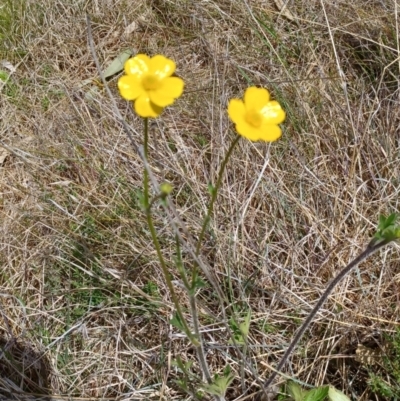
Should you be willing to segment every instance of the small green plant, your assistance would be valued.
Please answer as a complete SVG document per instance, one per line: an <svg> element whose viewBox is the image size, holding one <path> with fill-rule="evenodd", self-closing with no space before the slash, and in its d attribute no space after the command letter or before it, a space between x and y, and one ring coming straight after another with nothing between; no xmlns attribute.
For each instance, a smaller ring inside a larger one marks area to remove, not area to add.
<svg viewBox="0 0 400 401"><path fill-rule="evenodd" d="M0 88L4 85L3 91L5 95L11 99L14 99L18 97L18 87L13 81L11 76L6 71L2 70L0 70Z"/></svg>
<svg viewBox="0 0 400 401"><path fill-rule="evenodd" d="M211 373L206 356L198 312L197 295L204 287L204 282L200 275L201 270L213 286L220 302L221 310L231 310L226 298L202 264L201 260L203 243L227 166L234 149L241 138L256 141L274 142L282 136L280 124L285 120L286 114L279 102L270 99L270 94L266 89L252 86L245 91L243 99L230 99L227 112L234 125L236 134L220 166L216 182L208 184L210 198L207 210L202 220L201 230L193 246L183 241L180 230L187 233L187 228L183 225L178 228L176 220L170 219L171 230L175 233L176 243L175 263L179 273L180 287L184 289L189 300L190 322L186 317L183 306L177 295L153 218L154 205L159 202L163 206L167 216L174 215L175 210L171 204L171 186L165 192L165 184L160 185L152 173L149 151L149 118L159 117L166 107L171 105L183 94L184 84L182 79L174 75L176 66L173 61L161 55L150 57L141 53L127 60L124 65L124 74L118 81L118 86L121 96L132 103L135 111L143 120L143 151L134 143L126 126L126 132L141 156L144 166L142 207L166 284L175 308L171 322L172 325L182 331L195 350L202 379L193 379L191 362L187 363L177 360L175 365L182 373L183 377L179 385L189 393L197 396L198 389L214 396L215 400L224 400L226 392L235 377L228 366L221 375ZM317 313L336 285L357 265L378 250L400 237L400 227L396 224L397 214L393 214L387 217L381 216L379 223L377 233L364 251L343 269L328 285L325 291L297 332L274 371L263 384L264 391L269 387L295 348ZM306 391L296 384L288 384L289 396L296 401L322 401L328 397L331 401L349 401L348 397L331 386L324 386ZM246 358L247 344L250 327L251 315L250 310L242 321L228 320L224 314L226 327L230 337L229 342L235 345L243 360L242 373ZM191 260L183 258L181 248L184 243ZM102 77L105 87L107 81ZM118 118L123 119L117 111Z"/></svg>
<svg viewBox="0 0 400 401"><path fill-rule="evenodd" d="M397 330L394 336L386 339L387 343L386 349L388 350L386 354L382 356L381 368L376 372L370 372L369 377L368 384L371 390L378 395L383 397L388 400L400 400L400 329Z"/></svg>
<svg viewBox="0 0 400 401"><path fill-rule="evenodd" d="M392 242L400 238L400 225L396 223L400 215L396 213L393 213L388 216L380 216L376 234L367 246L365 250L359 254L356 258L340 271L334 279L330 282L314 307L296 333L277 366L276 369L264 383L264 387L268 388L284 365L313 320L315 316L338 283L356 266L378 250Z"/></svg>
<svg viewBox="0 0 400 401"><path fill-rule="evenodd" d="M300 401L322 401L326 400L333 401L351 401L348 397L340 391L336 389L332 386L321 386L308 390L303 389L300 385L292 381L289 381L286 386L289 397L287 400Z"/></svg>
<svg viewBox="0 0 400 401"><path fill-rule="evenodd" d="M229 364L224 370L222 375L215 374L210 384L206 384L202 387L206 393L213 395L217 397L217 399L224 399L225 394L230 385L234 379L234 376L231 372Z"/></svg>
<svg viewBox="0 0 400 401"><path fill-rule="evenodd" d="M196 349L201 370L206 382L203 386L204 390L219 399L223 399L226 391L233 378L226 370L222 376L216 375L212 378L206 361L197 308L196 294L205 285L199 274L199 263L197 259L201 252L204 237L209 224L225 170L232 153L240 138L244 137L252 141L264 140L270 142L277 140L283 134L279 125L285 118L285 113L278 102L270 100L269 92L263 88L250 87L245 91L244 100L233 99L229 102L228 111L229 116L235 124L238 135L234 139L221 165L216 185L209 184L209 190L211 197L194 252L194 264L188 268L184 264L181 252L181 243L179 235L176 235L176 264L184 287L189 298L190 308L193 324L193 329L189 327L174 289L153 220L152 207L156 200L161 200L165 202L172 189L169 185L168 191L164 191L166 184L159 185L157 189L158 193L151 200L150 193L150 169L147 165L149 153L148 143L149 139L148 119L158 117L166 106L170 105L182 94L184 85L183 80L172 75L176 68L174 62L161 55L157 55L151 58L144 54L140 54L127 60L124 66L125 74L118 81L118 86L121 96L127 100L134 102L134 108L137 114L144 119L144 147L142 155L145 163L143 182L144 189L142 203L147 218L147 222L162 270L176 309L172 319L171 324L186 334L189 340ZM246 353L246 341L249 331L251 316L250 310L242 324L231 320L231 343L237 345L243 345Z"/></svg>

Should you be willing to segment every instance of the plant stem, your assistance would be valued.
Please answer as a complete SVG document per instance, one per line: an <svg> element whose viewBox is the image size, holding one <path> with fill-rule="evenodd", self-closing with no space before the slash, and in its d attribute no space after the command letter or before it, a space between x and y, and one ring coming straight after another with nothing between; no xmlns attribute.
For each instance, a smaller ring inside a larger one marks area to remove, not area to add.
<svg viewBox="0 0 400 401"><path fill-rule="evenodd" d="M211 377L205 355L203 342L201 336L197 311L196 296L193 292L189 292L189 298L190 306L193 322L193 326L194 332L198 339L199 344L196 348L197 353L201 369L208 384L212 383Z"/></svg>
<svg viewBox="0 0 400 401"><path fill-rule="evenodd" d="M208 383L211 383L211 378L206 360L205 358L203 342L201 338L200 327L197 310L196 297L196 281L198 273L198 268L196 264L192 270L192 281L190 287L185 284L189 297L191 313L192 314L194 331L200 343L197 350L199 361L206 379ZM196 257L199 255L200 249L208 223L212 214L214 205L222 179L225 168L234 148L240 139L238 134L232 143L221 165L216 185L212 190L212 197L205 217L203 221L202 229L197 242L195 253Z"/></svg>
<svg viewBox="0 0 400 401"><path fill-rule="evenodd" d="M216 186L212 189L212 195L210 203L205 218L204 217L202 228L197 242L196 249L196 255L200 254L199 253L206 229L212 214L214 205L222 180L225 168L234 148L238 142L241 137L240 135L236 135L236 137L230 146L221 165L217 180Z"/></svg>
<svg viewBox="0 0 400 401"><path fill-rule="evenodd" d="M335 287L352 269L379 249L389 244L392 240L382 240L382 241L369 246L357 257L344 268L339 273L329 284L326 289L293 338L290 344L286 350L275 370L271 374L268 379L264 383L264 390L268 388L279 373L300 340L305 332L309 327L315 316Z"/></svg>
<svg viewBox="0 0 400 401"><path fill-rule="evenodd" d="M181 251L180 244L178 236L176 236L177 260L176 264L178 268L183 282L188 295L189 299L191 314L193 321L193 325L194 333L198 340L198 345L195 346L200 366L204 376L204 377L209 385L212 381L205 355L203 342L201 337L199 320L198 318L196 300L196 289L194 285L191 286L187 278L186 273L184 269L182 260L181 255Z"/></svg>
<svg viewBox="0 0 400 401"><path fill-rule="evenodd" d="M196 294L196 281L198 273L198 267L196 263L192 270L192 274L191 287L187 281L186 275L182 267L181 271L181 275L188 293L193 324L194 333L198 339L199 344L196 348L200 365L206 379L209 384L212 382L207 363L205 358L204 347L200 331L200 325L197 311ZM205 217L203 223L200 235L196 246L195 255L198 256L204 235L212 213L214 204L218 193L218 190L221 184L224 171L230 157L236 144L237 144L241 136L237 135L235 139L230 146L221 165L216 185L212 190L212 197Z"/></svg>
<svg viewBox="0 0 400 401"><path fill-rule="evenodd" d="M177 297L175 293L168 269L165 262L157 236L152 217L149 199L149 175L147 169L144 169L144 205L146 213L147 222L155 249L169 290L178 315L183 326L185 333L193 344L198 345L198 341L191 332L185 320ZM144 118L144 156L147 162L148 158L148 118Z"/></svg>

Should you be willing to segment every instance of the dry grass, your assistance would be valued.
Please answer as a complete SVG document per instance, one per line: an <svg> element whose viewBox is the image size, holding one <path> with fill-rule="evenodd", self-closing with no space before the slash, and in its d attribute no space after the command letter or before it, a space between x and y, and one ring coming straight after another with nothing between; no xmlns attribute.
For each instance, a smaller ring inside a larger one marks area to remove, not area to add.
<svg viewBox="0 0 400 401"><path fill-rule="evenodd" d="M249 84L267 86L288 112L283 139L273 144L240 142L229 166L202 254L237 312L236 318L252 310L249 353L260 378L265 378L279 360L292 335L335 273L362 250L374 231L379 214L398 210L400 175L399 33L395 2L367 1L292 1L287 5L296 20L289 21L280 15L273 1L205 1L161 0L113 1L6 0L0 11L1 58L18 67L2 87L0 102L0 141L7 148L1 167L1 342L9 352L2 357L1 395L25 399L21 392L51 394L54 398L143 400L178 399L185 397L174 382L180 375L170 362L179 355L185 360L195 360L192 347L169 323L173 309L138 201L143 168L117 120L103 89L87 97L91 85L82 86L82 81L98 77L87 43L86 12L91 15L96 50L104 68L125 48L149 54L162 53L178 61L178 73L186 82L185 95L151 125L151 160L158 178L173 183L177 209L193 235L198 234L208 201L207 182L215 180L218 168L233 136L226 112L228 98L240 96ZM384 333L392 333L399 325L399 301L400 269L398 249L394 246L380 252L345 279L327 302L286 368L287 373L313 386L329 382L359 400L375 399L368 389L366 367L354 360L356 346L372 336L379 342ZM220 373L228 363L237 377L228 395L229 400L241 396L240 361L229 341L212 287L206 287L200 294L202 328L212 373ZM175 280L173 235L161 208L156 218L163 249ZM133 128L136 143L141 144L141 123L128 104L118 98L114 78L110 83L120 108ZM253 393L258 388L248 370L243 381ZM11 353L22 357L4 359Z"/></svg>

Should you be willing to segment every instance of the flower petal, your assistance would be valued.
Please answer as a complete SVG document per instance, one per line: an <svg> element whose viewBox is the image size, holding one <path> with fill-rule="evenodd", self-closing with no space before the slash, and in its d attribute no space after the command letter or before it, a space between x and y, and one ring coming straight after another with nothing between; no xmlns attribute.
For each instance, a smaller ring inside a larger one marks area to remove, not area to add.
<svg viewBox="0 0 400 401"><path fill-rule="evenodd" d="M282 133L281 128L277 125L270 125L264 124L260 127L259 132L259 140L268 141L266 142L271 142L275 141L281 137Z"/></svg>
<svg viewBox="0 0 400 401"><path fill-rule="evenodd" d="M245 91L244 97L244 101L246 109L247 110L254 109L259 110L266 105L269 101L270 96L268 91L264 88L250 87Z"/></svg>
<svg viewBox="0 0 400 401"><path fill-rule="evenodd" d="M264 118L265 123L268 124L278 124L282 123L285 119L285 112L277 101L271 101L264 105L260 111Z"/></svg>
<svg viewBox="0 0 400 401"><path fill-rule="evenodd" d="M163 110L163 108L171 104L183 93L184 83L182 79L177 77L171 77L176 68L175 62L161 55L157 55L151 58L143 54L139 54L125 62L124 69L126 75L120 78L118 82L118 87L122 97L128 100L135 100L134 108L138 115L142 117L157 117Z"/></svg>
<svg viewBox="0 0 400 401"><path fill-rule="evenodd" d="M163 110L163 108L157 106L152 103L147 95L141 95L135 102L134 107L137 114L142 117L152 117L154 118L159 116Z"/></svg>
<svg viewBox="0 0 400 401"><path fill-rule="evenodd" d="M124 65L124 70L127 75L135 75L139 77L143 76L145 74L149 72L150 59L147 55L141 54L139 54L134 57L127 60Z"/></svg>
<svg viewBox="0 0 400 401"><path fill-rule="evenodd" d="M176 65L174 61L167 58L161 55L157 55L151 58L149 63L150 73L152 73L158 76L158 78L162 79L168 77L170 77L174 72L176 68Z"/></svg>
<svg viewBox="0 0 400 401"><path fill-rule="evenodd" d="M230 118L234 123L238 124L244 122L245 114L245 106L242 100L238 99L232 99L229 101L228 110L228 114Z"/></svg>
<svg viewBox="0 0 400 401"><path fill-rule="evenodd" d="M249 124L244 120L236 124L236 131L242 136L250 140L251 141L256 141L260 139L261 133L260 128L257 128Z"/></svg>
<svg viewBox="0 0 400 401"><path fill-rule="evenodd" d="M151 102L158 106L163 108L170 105L174 102L174 98L173 98L169 96L165 96L162 91L149 91L148 94L149 98Z"/></svg>
<svg viewBox="0 0 400 401"><path fill-rule="evenodd" d="M150 98L152 102L161 107L165 107L172 104L175 98L177 98L182 94L184 85L183 80L177 77L166 77L161 82L161 88L148 92Z"/></svg>
<svg viewBox="0 0 400 401"><path fill-rule="evenodd" d="M162 85L160 89L160 91L162 91L167 95L176 99L182 95L184 87L184 82L181 78L177 77L168 77L163 80L162 81Z"/></svg>
<svg viewBox="0 0 400 401"><path fill-rule="evenodd" d="M141 84L141 80L137 76L133 75L123 75L118 81L118 87L121 95L124 99L129 100L134 100L140 96L144 91L144 89Z"/></svg>

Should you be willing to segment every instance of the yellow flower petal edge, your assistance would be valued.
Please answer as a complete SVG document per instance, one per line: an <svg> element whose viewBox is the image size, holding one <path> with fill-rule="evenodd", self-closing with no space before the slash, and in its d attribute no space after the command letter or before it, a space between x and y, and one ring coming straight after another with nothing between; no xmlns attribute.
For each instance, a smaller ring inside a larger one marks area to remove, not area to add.
<svg viewBox="0 0 400 401"><path fill-rule="evenodd" d="M159 116L163 110L163 108L158 106L151 102L151 100L145 96L141 96L135 101L134 105L134 109L136 113L140 116L144 118L150 117L151 118L155 118Z"/></svg>
<svg viewBox="0 0 400 401"><path fill-rule="evenodd" d="M125 62L124 69L125 73L128 75L136 76L138 77L148 72L150 59L147 55L141 54L129 59Z"/></svg>
<svg viewBox="0 0 400 401"><path fill-rule="evenodd" d="M244 94L244 102L248 108L252 107L259 108L268 103L270 99L270 95L267 89L264 88L250 87L248 88L247 88Z"/></svg>
<svg viewBox="0 0 400 401"><path fill-rule="evenodd" d="M162 55L157 55L150 57L144 54L139 54L134 57L127 60L124 66L124 70L125 74L118 80L118 87L121 97L127 100L134 102L134 109L137 114L142 117L158 117L165 107L173 104L175 100L182 95L184 87L184 81L180 78L173 75L176 68L175 62Z"/></svg>
<svg viewBox="0 0 400 401"><path fill-rule="evenodd" d="M121 95L124 99L129 100L134 100L138 98L144 91L140 84L139 80L136 76L132 75L123 75L118 81L118 87Z"/></svg>
<svg viewBox="0 0 400 401"><path fill-rule="evenodd" d="M160 79L164 78L169 77L175 72L176 66L175 62L161 55L157 55L152 58L151 58L149 63L150 71L157 75Z"/></svg>
<svg viewBox="0 0 400 401"><path fill-rule="evenodd" d="M230 118L233 122L237 124L241 122L244 119L246 111L245 106L243 101L239 99L231 99L228 106L228 114Z"/></svg>
<svg viewBox="0 0 400 401"><path fill-rule="evenodd" d="M281 137L282 131L278 124L282 123L285 119L286 115L280 104L276 101L271 101L269 93L265 88L249 87L245 92L243 100L237 99L231 99L228 105L228 114L231 120L235 123L235 127L238 134L252 141L256 141L260 140L270 142L275 141Z"/></svg>

